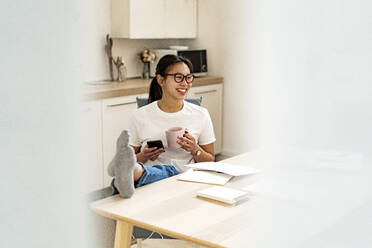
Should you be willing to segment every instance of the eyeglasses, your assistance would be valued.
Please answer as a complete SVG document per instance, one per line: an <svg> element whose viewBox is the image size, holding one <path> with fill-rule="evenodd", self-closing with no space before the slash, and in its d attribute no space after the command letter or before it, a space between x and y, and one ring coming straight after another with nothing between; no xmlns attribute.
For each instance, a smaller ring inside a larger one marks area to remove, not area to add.
<svg viewBox="0 0 372 248"><path fill-rule="evenodd" d="M192 74L184 75L181 73L177 73L173 74L165 74L165 76L174 76L174 78L175 82L180 83L184 81L185 79L186 81L186 83L190 84L192 83L194 79L194 75Z"/></svg>

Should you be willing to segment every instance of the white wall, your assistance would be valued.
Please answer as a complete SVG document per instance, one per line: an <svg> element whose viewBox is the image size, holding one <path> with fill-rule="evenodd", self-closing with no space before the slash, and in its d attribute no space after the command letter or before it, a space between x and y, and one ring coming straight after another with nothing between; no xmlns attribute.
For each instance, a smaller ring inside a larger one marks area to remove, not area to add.
<svg viewBox="0 0 372 248"><path fill-rule="evenodd" d="M258 14L260 6L258 2L246 1L205 0L203 1L198 1L199 30L198 37L195 41L189 41L188 44L201 47L206 47L208 51L208 67L210 75L224 76L224 104L223 145L223 153L229 155L235 154L255 148L259 142L259 134L258 97L260 96L257 82L258 64L257 59L261 60L256 47L260 45L260 36L258 35L261 29L262 23L256 21L259 19Z"/></svg>
<svg viewBox="0 0 372 248"><path fill-rule="evenodd" d="M224 151L228 154L235 154L265 145L274 144L295 145L317 149L341 149L372 152L372 100L370 96L372 91L370 68L372 64L372 22L370 13L371 3L365 0L351 1L273 1L205 0L199 2L199 36L195 43L207 45L211 72L224 77Z"/></svg>
<svg viewBox="0 0 372 248"><path fill-rule="evenodd" d="M107 59L104 48L106 41L106 34L110 33L111 26L110 19L111 13L110 0L96 0L86 4L84 11L81 12L82 16L81 17L84 28L84 34L82 35L83 39L80 40L80 47L83 55L81 65L80 65L83 71L82 80L83 82L87 82L103 80L109 78L109 71Z"/></svg>

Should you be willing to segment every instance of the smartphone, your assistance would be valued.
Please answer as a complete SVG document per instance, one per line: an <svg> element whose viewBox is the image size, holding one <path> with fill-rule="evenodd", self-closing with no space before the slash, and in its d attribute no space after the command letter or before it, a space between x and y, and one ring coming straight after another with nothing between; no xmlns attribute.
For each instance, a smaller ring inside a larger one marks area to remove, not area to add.
<svg viewBox="0 0 372 248"><path fill-rule="evenodd" d="M159 149L160 148L164 148L163 144L161 140L156 140L152 141L147 141L147 144L149 148L156 147Z"/></svg>

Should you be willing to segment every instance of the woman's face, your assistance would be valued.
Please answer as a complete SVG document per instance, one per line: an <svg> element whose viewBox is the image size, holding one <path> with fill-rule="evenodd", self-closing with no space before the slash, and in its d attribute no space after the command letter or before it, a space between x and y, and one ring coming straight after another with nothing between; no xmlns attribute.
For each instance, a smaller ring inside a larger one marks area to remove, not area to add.
<svg viewBox="0 0 372 248"><path fill-rule="evenodd" d="M163 94L167 96L168 97L178 100L183 100L191 87L191 84L186 83L186 78L179 83L175 82L174 74L179 73L185 76L190 74L190 71L187 65L182 62L181 62L174 64L167 72L167 74L171 74L173 75L168 75L164 77L159 76L158 81L163 90Z"/></svg>

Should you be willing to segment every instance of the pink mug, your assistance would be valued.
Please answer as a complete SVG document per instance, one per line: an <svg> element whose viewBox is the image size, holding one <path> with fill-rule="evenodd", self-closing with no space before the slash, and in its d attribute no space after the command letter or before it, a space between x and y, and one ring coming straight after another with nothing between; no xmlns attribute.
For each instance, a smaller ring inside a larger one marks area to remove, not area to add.
<svg viewBox="0 0 372 248"><path fill-rule="evenodd" d="M177 143L177 137L180 136L182 137L184 133L184 128L180 127L173 127L166 130L166 137L167 143L169 148L178 148L182 147Z"/></svg>

